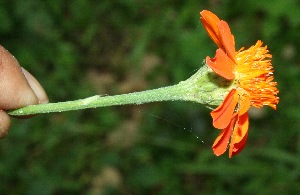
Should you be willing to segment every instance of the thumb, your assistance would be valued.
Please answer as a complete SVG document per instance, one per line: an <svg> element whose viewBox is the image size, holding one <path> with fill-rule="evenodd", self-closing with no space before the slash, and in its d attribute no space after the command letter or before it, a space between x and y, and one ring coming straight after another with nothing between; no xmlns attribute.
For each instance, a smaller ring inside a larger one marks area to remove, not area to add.
<svg viewBox="0 0 300 195"><path fill-rule="evenodd" d="M0 90L0 109L8 110L9 109L14 109L26 106L26 105L35 104L39 103L38 98L32 89L27 81L17 60L4 48L0 46Z"/></svg>

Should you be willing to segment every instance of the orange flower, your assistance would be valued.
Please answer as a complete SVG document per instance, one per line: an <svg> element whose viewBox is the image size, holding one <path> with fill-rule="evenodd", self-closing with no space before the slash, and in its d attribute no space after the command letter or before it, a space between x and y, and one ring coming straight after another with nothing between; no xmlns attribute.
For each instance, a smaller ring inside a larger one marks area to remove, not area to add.
<svg viewBox="0 0 300 195"><path fill-rule="evenodd" d="M277 95L279 91L276 87L277 83L273 81L271 60L272 56L268 51L266 46L262 47L263 43L259 40L256 44L245 50L243 48L238 51L235 50L235 41L228 25L225 21L221 20L214 14L206 10L200 12L202 22L211 39L220 47L216 50L216 54L214 58L206 57L206 64L218 75L228 80L232 80L232 88L225 98L222 104L210 113L213 119L213 126L218 129L222 129L221 133L219 134L212 147L216 156L222 155L227 149L229 144L229 157L236 155L244 148L248 134L249 120L247 112L251 106L258 108L267 105L275 109L279 101Z"/></svg>

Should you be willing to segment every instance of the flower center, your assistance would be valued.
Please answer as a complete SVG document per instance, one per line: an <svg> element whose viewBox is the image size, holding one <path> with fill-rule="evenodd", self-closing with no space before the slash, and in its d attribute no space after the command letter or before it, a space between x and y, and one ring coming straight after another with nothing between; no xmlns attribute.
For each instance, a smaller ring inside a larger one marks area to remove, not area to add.
<svg viewBox="0 0 300 195"><path fill-rule="evenodd" d="M237 65L235 71L236 79L237 83L237 89L240 97L240 99L249 98L252 106L259 108L265 105L267 105L275 109L279 101L279 97L276 96L279 92L276 87L277 83L273 81L274 77L272 76L273 72L273 68L271 62L272 55L268 53L267 46L261 47L263 43L261 41L257 41L257 43L246 50L241 49L237 53L236 57L237 61Z"/></svg>

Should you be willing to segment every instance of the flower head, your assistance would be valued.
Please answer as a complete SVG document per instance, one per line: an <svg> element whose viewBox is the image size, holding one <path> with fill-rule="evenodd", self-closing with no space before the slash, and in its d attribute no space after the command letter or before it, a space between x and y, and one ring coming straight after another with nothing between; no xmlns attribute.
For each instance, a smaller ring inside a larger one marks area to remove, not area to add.
<svg viewBox="0 0 300 195"><path fill-rule="evenodd" d="M214 58L206 57L206 64L218 75L228 80L232 80L233 86L221 104L211 112L214 127L222 130L212 146L214 153L218 156L224 153L227 149L229 144L229 157L236 155L244 148L248 134L249 120L247 112L251 106L258 108L267 105L275 109L279 101L277 95L279 92L276 87L277 83L273 81L273 73L271 61L272 55L268 53L267 46L262 46L263 43L259 40L257 43L246 50L243 48L237 51L235 49L235 41L228 25L225 21L219 19L216 15L209 11L205 10L200 13L202 22L211 39L216 43L218 47Z"/></svg>

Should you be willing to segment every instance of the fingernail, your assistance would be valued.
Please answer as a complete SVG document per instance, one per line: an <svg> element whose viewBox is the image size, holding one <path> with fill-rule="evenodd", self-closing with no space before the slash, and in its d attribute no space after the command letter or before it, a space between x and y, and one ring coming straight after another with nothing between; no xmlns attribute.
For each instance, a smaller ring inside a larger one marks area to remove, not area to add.
<svg viewBox="0 0 300 195"><path fill-rule="evenodd" d="M30 86L36 95L38 99L39 103L40 104L44 104L49 102L48 97L42 86L40 84L27 70L22 67L21 67L25 77L27 80Z"/></svg>

